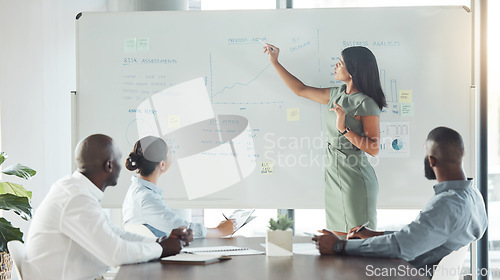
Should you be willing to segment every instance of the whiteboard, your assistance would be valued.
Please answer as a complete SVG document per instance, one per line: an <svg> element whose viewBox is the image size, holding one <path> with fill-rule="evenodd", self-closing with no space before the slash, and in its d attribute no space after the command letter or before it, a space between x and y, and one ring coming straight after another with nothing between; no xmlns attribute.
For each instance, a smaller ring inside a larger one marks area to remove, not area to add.
<svg viewBox="0 0 500 280"><path fill-rule="evenodd" d="M215 193L189 200L176 156L171 168L158 183L171 207L200 208L324 208L324 120L325 106L296 96L285 86L262 51L261 39L281 48L280 61L288 70L308 85L319 87L341 86L333 77L334 65L342 49L354 45L365 45L373 51L378 61L381 81L389 106L381 115L382 148L379 157L369 158L375 168L380 187L378 208L420 208L433 193L432 182L425 179L423 171L423 144L429 131L436 126L449 126L463 134L468 153L465 167L470 176L474 166L473 133L473 98L471 94L471 14L460 7L407 7L401 8L314 9L300 10L212 11L129 12L125 13L83 13L76 22L77 34L77 86L76 135L79 139L95 133L103 133L115 138L125 159L139 135L139 127L161 125L144 121L135 111L140 104L171 87L195 80L201 81L205 88L207 113L202 116L235 116L245 121L250 162L246 167L245 175ZM129 185L132 172L123 169L117 186L106 189L103 203L104 207L120 207ZM173 109L159 106L154 111L168 116L171 127L180 129L186 126L184 113L192 107L184 102ZM219 175L218 179L203 180L201 187L222 185L225 175ZM211 168L220 169L215 160ZM192 98L193 105L199 98Z"/></svg>

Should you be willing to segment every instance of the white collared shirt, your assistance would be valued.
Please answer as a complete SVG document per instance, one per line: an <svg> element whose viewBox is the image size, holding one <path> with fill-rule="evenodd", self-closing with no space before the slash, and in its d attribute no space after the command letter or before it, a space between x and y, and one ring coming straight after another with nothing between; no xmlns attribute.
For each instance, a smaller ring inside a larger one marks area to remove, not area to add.
<svg viewBox="0 0 500 280"><path fill-rule="evenodd" d="M162 247L151 237L145 237L127 232L115 225L109 221L100 204L103 194L90 180L76 170L72 175L64 178L56 182L37 209L31 224L26 243L26 257L23 262L22 269L23 278L27 280L36 279L62 279L66 280L83 279L94 279L105 272L108 266L116 266L124 264L149 261L160 257L162 252Z"/></svg>
<svg viewBox="0 0 500 280"><path fill-rule="evenodd" d="M188 227L190 224L193 231L194 238L205 238L207 233L206 227L198 223L191 223L177 216L168 206L163 196L163 192L159 187L152 183L136 176L132 176L132 183L128 190L122 207L123 223L146 224L161 232L154 232L159 237L165 235L169 235L172 230L179 227Z"/></svg>

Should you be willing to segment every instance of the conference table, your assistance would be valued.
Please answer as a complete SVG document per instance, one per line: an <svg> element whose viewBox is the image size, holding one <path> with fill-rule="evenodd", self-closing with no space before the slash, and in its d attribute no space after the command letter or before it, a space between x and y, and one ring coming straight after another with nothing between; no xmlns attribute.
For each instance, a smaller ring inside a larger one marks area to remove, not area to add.
<svg viewBox="0 0 500 280"><path fill-rule="evenodd" d="M208 265L180 264L166 264L159 261L121 266L114 280L142 280L169 279L204 280L220 279L229 280L265 280L284 279L288 280L311 279L341 279L345 280L354 279L429 279L421 276L413 276L417 270L409 263L400 259L374 258L347 256L329 256L294 254L288 257L276 257L263 255L232 256L232 259ZM233 238L193 240L190 247L213 246L232 246L245 247L265 252L265 248L261 244L265 244L265 237L234 237ZM311 237L299 236L294 238L294 243L311 243Z"/></svg>

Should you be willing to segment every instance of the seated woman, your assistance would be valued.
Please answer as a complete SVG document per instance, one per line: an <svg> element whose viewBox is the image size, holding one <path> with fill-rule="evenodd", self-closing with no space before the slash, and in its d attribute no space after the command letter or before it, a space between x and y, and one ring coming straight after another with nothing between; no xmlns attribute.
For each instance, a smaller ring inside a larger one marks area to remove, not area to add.
<svg viewBox="0 0 500 280"><path fill-rule="evenodd" d="M158 237L169 235L172 230L181 227L187 227L193 230L194 238L213 238L226 236L232 234L234 230L234 220L224 220L215 228L207 228L198 223L191 223L178 217L168 206L162 195L163 191L156 185L160 176L168 170L172 162L169 153L169 148L163 139L152 136L147 136L136 142L132 152L129 154L125 164L126 168L131 171L137 170L137 175L132 177L132 183L127 192L123 205L122 211L124 224L128 223L145 225L148 228Z"/></svg>

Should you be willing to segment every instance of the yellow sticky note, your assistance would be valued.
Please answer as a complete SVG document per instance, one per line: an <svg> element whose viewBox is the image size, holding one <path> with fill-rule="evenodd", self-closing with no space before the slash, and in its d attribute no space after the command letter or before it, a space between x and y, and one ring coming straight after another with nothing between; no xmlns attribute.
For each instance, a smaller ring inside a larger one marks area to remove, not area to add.
<svg viewBox="0 0 500 280"><path fill-rule="evenodd" d="M178 115L169 115L168 118L168 127L171 128L176 128L180 127L180 116Z"/></svg>
<svg viewBox="0 0 500 280"><path fill-rule="evenodd" d="M124 51L135 51L137 50L136 39L137 38L127 38L129 39L124 39Z"/></svg>
<svg viewBox="0 0 500 280"><path fill-rule="evenodd" d="M150 38L137 38L137 50L140 51L149 51L150 49Z"/></svg>
<svg viewBox="0 0 500 280"><path fill-rule="evenodd" d="M399 102L402 103L408 103L412 102L412 90L400 90L399 93Z"/></svg>
<svg viewBox="0 0 500 280"><path fill-rule="evenodd" d="M299 121L300 119L300 109L298 108L288 108L287 111L287 120L290 121Z"/></svg>
<svg viewBox="0 0 500 280"><path fill-rule="evenodd" d="M263 175L272 175L273 173L273 163L271 162L262 162L261 165L261 169L260 173Z"/></svg>

